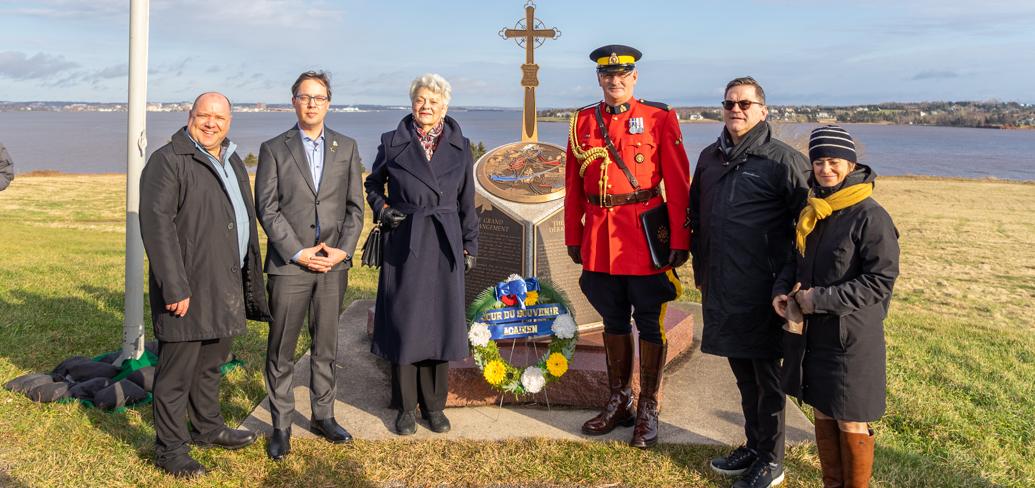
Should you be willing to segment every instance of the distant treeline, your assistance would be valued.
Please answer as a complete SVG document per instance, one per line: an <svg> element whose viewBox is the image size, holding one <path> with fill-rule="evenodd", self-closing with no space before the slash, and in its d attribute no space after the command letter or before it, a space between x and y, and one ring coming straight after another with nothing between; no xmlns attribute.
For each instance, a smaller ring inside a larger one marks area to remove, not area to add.
<svg viewBox="0 0 1035 488"><path fill-rule="evenodd" d="M1035 128L1035 104L989 101L985 102L937 102L889 103L849 106L827 106L805 105L769 106L770 120L803 123L877 123L988 128ZM721 109L717 107L675 107L682 121L721 121ZM569 118L574 108L541 110L538 115L545 120Z"/></svg>

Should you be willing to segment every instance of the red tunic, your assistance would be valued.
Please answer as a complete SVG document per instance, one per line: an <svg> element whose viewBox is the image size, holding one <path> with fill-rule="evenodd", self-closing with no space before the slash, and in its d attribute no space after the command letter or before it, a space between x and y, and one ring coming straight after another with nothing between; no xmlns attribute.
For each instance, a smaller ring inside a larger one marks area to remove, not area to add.
<svg viewBox="0 0 1035 488"><path fill-rule="evenodd" d="M662 197L656 197L644 203L636 203L606 208L589 203L587 195L599 195L602 157L590 162L583 176L578 175L581 163L575 158L569 137L566 164L565 234L566 245L580 245L584 270L620 275L650 275L664 272L670 268L657 269L653 266L639 217L643 212L662 204ZM614 145L643 190L657 187L663 180L668 207L672 249L689 250L689 231L683 226L687 214L689 183L689 163L683 144L676 112L631 99L627 111L617 114L608 113L602 102L600 104L605 126ZM594 114L597 104L578 111L575 132L582 151L606 146ZM624 194L633 192L634 188L613 160L607 171L607 194ZM630 134L630 119L642 118L643 133Z"/></svg>

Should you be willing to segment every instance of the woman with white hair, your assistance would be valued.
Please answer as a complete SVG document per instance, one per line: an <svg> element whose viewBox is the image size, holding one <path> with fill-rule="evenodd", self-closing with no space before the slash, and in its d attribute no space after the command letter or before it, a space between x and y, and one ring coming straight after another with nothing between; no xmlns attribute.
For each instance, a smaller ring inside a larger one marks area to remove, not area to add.
<svg viewBox="0 0 1035 488"><path fill-rule="evenodd" d="M466 358L469 354L466 330L464 295L464 274L474 266L477 248L478 220L474 206L473 158L469 140L464 137L457 121L446 115L451 96L451 85L438 74L425 74L414 80L410 88L412 113L405 116L395 130L383 133L377 155L365 184L368 201L385 234L376 302L372 352L392 363L392 405L399 409L395 425L398 435L410 435L416 432L415 411L419 404L423 417L433 432L447 432L451 427L443 412L447 394L448 361Z"/></svg>

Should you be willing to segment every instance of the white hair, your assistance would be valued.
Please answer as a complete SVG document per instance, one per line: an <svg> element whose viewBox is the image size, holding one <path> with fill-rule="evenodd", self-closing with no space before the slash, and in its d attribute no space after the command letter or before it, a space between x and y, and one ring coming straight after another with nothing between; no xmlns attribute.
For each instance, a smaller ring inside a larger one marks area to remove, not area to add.
<svg viewBox="0 0 1035 488"><path fill-rule="evenodd" d="M426 88L436 94L442 96L444 105L449 105L451 98L451 87L450 83L437 73L426 73L414 79L411 83L409 93L409 95L412 103L415 99L417 91L422 88Z"/></svg>

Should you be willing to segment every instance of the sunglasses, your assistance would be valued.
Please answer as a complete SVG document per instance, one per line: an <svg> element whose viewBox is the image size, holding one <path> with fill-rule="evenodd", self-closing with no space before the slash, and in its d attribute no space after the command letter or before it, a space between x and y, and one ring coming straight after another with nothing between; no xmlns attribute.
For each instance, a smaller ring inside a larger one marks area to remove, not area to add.
<svg viewBox="0 0 1035 488"><path fill-rule="evenodd" d="M726 110L732 110L735 105L740 107L741 110L745 111L749 109L752 104L764 105L763 103L749 100L743 100L735 101L729 100L725 100L721 102L722 107Z"/></svg>

